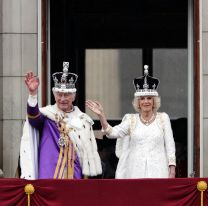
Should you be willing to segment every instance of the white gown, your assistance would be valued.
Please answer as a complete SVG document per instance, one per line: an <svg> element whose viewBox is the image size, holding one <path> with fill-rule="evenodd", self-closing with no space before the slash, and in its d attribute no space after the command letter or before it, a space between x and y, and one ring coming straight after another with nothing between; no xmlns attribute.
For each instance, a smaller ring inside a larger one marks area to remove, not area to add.
<svg viewBox="0 0 208 206"><path fill-rule="evenodd" d="M168 178L169 169L169 165L175 165L175 145L174 141L169 117L166 113L157 113L156 118L151 124L147 126L140 121L139 114L127 114L119 125L113 127L111 131L108 135L109 138L121 138L118 140L125 140L123 147L123 151L120 151L120 155L119 162L117 168L116 174L116 178Z"/></svg>

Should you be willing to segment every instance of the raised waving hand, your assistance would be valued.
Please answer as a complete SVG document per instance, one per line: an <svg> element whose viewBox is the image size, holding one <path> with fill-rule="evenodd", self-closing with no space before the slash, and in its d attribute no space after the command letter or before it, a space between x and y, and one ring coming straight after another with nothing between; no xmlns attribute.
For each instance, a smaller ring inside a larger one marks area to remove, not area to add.
<svg viewBox="0 0 208 206"><path fill-rule="evenodd" d="M104 130L108 127L108 123L106 119L102 105L97 101L87 100L86 102L86 106L99 117L100 122Z"/></svg>
<svg viewBox="0 0 208 206"><path fill-rule="evenodd" d="M93 112L98 115L98 116L103 114L104 113L102 105L97 101L87 100L86 102L86 106Z"/></svg>
<svg viewBox="0 0 208 206"><path fill-rule="evenodd" d="M28 72L27 74L26 72L25 79L25 83L27 87L30 94L32 95L36 95L38 90L39 84L40 84L39 79L37 76L34 76L33 72Z"/></svg>

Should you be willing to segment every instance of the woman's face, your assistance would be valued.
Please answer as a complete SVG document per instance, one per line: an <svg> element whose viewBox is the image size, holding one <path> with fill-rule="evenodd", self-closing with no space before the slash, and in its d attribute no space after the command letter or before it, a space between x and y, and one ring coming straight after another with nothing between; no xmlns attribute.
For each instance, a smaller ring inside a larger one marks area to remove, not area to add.
<svg viewBox="0 0 208 206"><path fill-rule="evenodd" d="M141 108L141 112L148 112L153 110L153 107L154 101L153 97L149 96L142 96L144 97L140 97L139 102L139 107Z"/></svg>

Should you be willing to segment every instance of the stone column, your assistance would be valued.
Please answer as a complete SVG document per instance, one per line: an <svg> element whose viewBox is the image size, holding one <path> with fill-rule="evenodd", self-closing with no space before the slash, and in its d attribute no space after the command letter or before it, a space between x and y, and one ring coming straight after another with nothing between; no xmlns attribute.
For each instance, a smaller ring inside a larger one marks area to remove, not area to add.
<svg viewBox="0 0 208 206"><path fill-rule="evenodd" d="M22 127L25 119L27 95L24 84L24 75L28 70L32 70L37 73L37 21L38 15L37 17L38 0L1 0L0 7L1 22L0 25L0 69L0 80L1 84L0 91L0 133L0 168L2 168L4 173L4 177L14 177L17 166L19 154L20 139L22 132Z"/></svg>

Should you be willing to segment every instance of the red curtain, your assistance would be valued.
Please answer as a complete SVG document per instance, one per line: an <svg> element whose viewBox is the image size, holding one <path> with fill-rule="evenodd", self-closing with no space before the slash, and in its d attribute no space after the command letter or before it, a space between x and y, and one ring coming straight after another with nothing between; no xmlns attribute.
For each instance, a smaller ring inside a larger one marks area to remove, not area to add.
<svg viewBox="0 0 208 206"><path fill-rule="evenodd" d="M200 206L200 201L201 193L197 188L197 183L202 180L208 183L208 178L201 179L199 178L178 178L174 179L146 179L124 180L93 179L85 180L37 180L31 181L20 179L0 179L0 206L27 206L27 196L24 191L25 185L30 184L34 185L35 191L31 196L31 206L67 206L67 205L84 206L140 206ZM204 206L208 205L208 193L206 189L204 193Z"/></svg>

